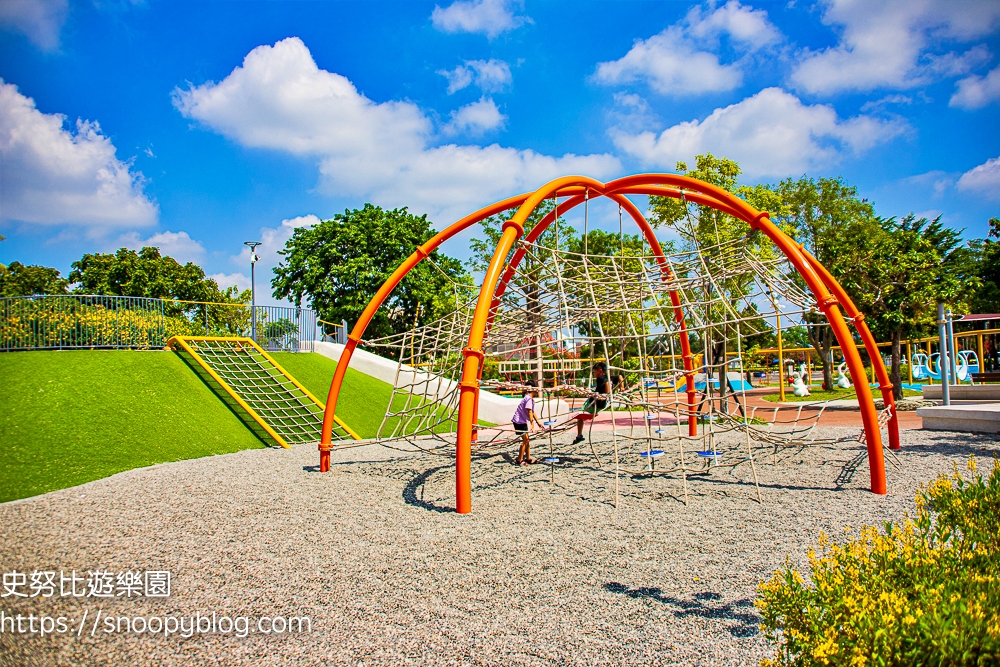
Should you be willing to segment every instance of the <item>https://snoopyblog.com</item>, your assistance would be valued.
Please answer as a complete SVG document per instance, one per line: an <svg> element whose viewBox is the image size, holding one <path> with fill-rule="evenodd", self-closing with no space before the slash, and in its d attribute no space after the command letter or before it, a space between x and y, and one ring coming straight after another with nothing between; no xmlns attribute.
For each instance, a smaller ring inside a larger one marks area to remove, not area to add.
<svg viewBox="0 0 1000 667"><path fill-rule="evenodd" d="M84 571L39 571L21 572L14 570L3 573L3 587L0 593L0 634L44 637L55 635L67 635L96 637L119 634L189 638L199 635L218 635L244 638L252 634L267 635L307 634L312 632L311 617L298 615L268 615L254 616L221 614L215 611L200 611L190 614L142 614L112 613L99 606L85 607L76 615L62 615L16 611L3 604L59 597L75 598L97 603L126 599L171 597L172 574L168 571L158 570L113 572L105 570Z"/></svg>

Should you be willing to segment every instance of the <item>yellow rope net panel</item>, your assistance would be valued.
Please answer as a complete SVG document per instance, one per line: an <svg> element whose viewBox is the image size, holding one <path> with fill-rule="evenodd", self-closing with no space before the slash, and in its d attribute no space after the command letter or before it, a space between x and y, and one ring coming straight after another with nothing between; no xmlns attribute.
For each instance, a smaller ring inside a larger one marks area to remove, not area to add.
<svg viewBox="0 0 1000 667"><path fill-rule="evenodd" d="M268 435L284 448L296 444L319 442L325 406L250 338L240 337L205 337L175 336L168 341L168 347L185 351L231 396ZM361 439L358 435L338 418L335 418L334 440Z"/></svg>

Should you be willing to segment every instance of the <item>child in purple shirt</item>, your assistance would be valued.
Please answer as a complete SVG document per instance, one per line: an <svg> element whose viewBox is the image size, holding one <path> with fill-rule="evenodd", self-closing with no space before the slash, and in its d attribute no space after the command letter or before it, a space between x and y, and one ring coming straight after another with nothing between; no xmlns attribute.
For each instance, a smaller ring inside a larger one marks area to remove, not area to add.
<svg viewBox="0 0 1000 667"><path fill-rule="evenodd" d="M512 418L515 432L521 433L521 443L516 463L520 465L535 464L537 460L530 458L530 444L529 433L532 423L543 429L542 425L538 420L534 412L534 398L538 395L534 381L529 380L524 383L526 385L523 392L523 396Z"/></svg>

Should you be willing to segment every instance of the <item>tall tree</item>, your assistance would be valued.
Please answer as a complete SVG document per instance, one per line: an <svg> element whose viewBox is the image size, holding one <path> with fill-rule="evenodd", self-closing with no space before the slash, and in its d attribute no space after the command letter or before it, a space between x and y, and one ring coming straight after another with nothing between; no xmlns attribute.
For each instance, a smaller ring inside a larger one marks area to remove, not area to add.
<svg viewBox="0 0 1000 667"><path fill-rule="evenodd" d="M425 215L417 216L409 213L405 207L388 211L368 203L361 209L348 210L314 226L297 228L280 253L283 257L271 282L275 298L287 298L297 303L305 296L323 320L355 322L372 297L396 268L434 233ZM415 322L419 324L433 321L455 310L458 299L466 298L471 281L458 260L434 251L403 279L374 317L367 329L366 337L377 338L409 330Z"/></svg>
<svg viewBox="0 0 1000 667"><path fill-rule="evenodd" d="M961 232L944 226L938 218L932 221L911 214L898 221L892 218L879 221L879 229L865 237L864 244L871 252L864 262L859 264L844 287L852 294L877 337L892 340L890 377L896 399L902 398L901 357L901 340L932 330L936 319L936 304L942 301L957 310L965 310L979 285L977 257L974 248L962 243Z"/></svg>
<svg viewBox="0 0 1000 667"><path fill-rule="evenodd" d="M228 305L208 305L213 304L249 304L250 290L239 291L235 286L221 290L215 280L207 277L202 267L190 262L182 265L170 256L162 256L158 247L144 247L137 252L127 248L121 248L113 254L101 253L85 254L80 260L73 263L69 279L76 284L75 293L157 298L201 303L168 303L165 310L168 316L184 316L205 329L205 333L244 333L249 316L247 309L234 308Z"/></svg>
<svg viewBox="0 0 1000 667"><path fill-rule="evenodd" d="M722 326L710 326L703 332L704 340L700 342L710 363L720 365L733 350L727 348L737 335L750 338L755 342L766 339L771 328L759 314L750 292L754 281L749 272L742 270L744 253L764 262L778 257L778 250L765 235L754 233L747 223L710 207L696 206L693 213L688 203L668 197L650 197L650 222L654 227L669 226L677 230L681 237L680 251L697 251L705 263L708 274L718 277L705 285L706 299L711 300L713 312L706 313L709 322L720 320L730 322ZM678 162L676 168L679 173L713 184L739 196L758 209L769 211L777 224L781 225L781 215L786 212L782 199L774 189L764 185L741 185L738 178L743 171L734 160L709 154L697 155L695 168L691 170L685 162ZM733 323L738 318L739 326Z"/></svg>
<svg viewBox="0 0 1000 667"><path fill-rule="evenodd" d="M220 298L222 293L215 281L207 277L201 267L191 262L182 265L170 256L162 256L158 247L144 247L137 252L127 248L121 248L113 254L107 253L86 254L79 260L73 263L69 279L76 284L75 292L85 294L99 294L199 301L211 301Z"/></svg>
<svg viewBox="0 0 1000 667"><path fill-rule="evenodd" d="M775 188L785 207L784 220L792 230L793 234L842 285L859 284L862 279L856 275L871 259L873 245L868 241L881 232L872 203L858 196L855 187L847 185L842 178L821 178L817 180L804 176L798 179L786 179ZM833 364L832 349L836 341L833 331L822 314L817 312L809 312L804 315L810 343L816 351L822 363L824 389L833 388Z"/></svg>
<svg viewBox="0 0 1000 667"><path fill-rule="evenodd" d="M57 269L38 265L25 265L15 260L9 265L0 264L0 296L28 296L38 294L64 294L68 292L67 288L69 281L61 276Z"/></svg>
<svg viewBox="0 0 1000 667"><path fill-rule="evenodd" d="M985 313L1000 313L1000 218L989 218L989 232L985 239L974 242L973 249L978 255L979 265L977 273L982 278L982 283L970 305L974 312Z"/></svg>
<svg viewBox="0 0 1000 667"><path fill-rule="evenodd" d="M552 272L545 269L546 250L529 253L525 256L504 296L506 305L519 308L512 303L523 297L525 314L530 331L526 331L517 354L530 359L536 359L557 351L542 339L550 332L541 331L546 314L542 299L543 291L559 288L552 280ZM466 265L473 271L485 272L502 236L502 225L516 214L516 208L484 219L478 228L485 238L474 237L470 242L471 256ZM577 232L560 217L541 233L535 244L543 249L567 251ZM554 200L544 200L529 215L524 224L525 236L529 235L547 214L555 209ZM544 374L539 369L535 374L535 380L541 384ZM506 265L517 250L516 244L505 259Z"/></svg>

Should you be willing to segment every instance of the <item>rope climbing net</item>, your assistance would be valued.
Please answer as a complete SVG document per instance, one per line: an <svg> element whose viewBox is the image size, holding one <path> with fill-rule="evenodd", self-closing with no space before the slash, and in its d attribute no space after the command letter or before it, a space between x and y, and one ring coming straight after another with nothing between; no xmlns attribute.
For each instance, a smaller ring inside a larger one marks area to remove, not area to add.
<svg viewBox="0 0 1000 667"><path fill-rule="evenodd" d="M774 461L780 446L836 443L818 437L815 428L826 405L822 402L785 408L762 401L752 385L748 347L771 347L783 329L825 326L825 319L788 261L766 237L751 231L725 241L713 228L706 234L689 212L676 227L670 253L653 254L646 241L619 233L617 246L600 254L559 248L559 233L535 241L521 240L510 253L508 270L495 292L484 347L482 390L520 397L529 379L542 389L538 409L548 428L540 436L550 448L550 456L586 454L599 466L632 473L685 474L703 471L706 461L714 466L752 465L764 446ZM466 299L448 316L397 335L365 341L366 346L398 360L392 397L378 433L380 443L395 448L402 442L430 452L453 456L464 348L476 303ZM494 428L480 424L475 450L486 454L508 447L520 437L501 421ZM580 410L589 399L604 409L588 423L586 442L572 444L564 433L575 429ZM602 362L610 383L595 387L593 365ZM612 435L597 444L592 436L595 424ZM683 349L690 348L686 367Z"/></svg>
<svg viewBox="0 0 1000 667"><path fill-rule="evenodd" d="M392 275L364 310L349 337L333 380L320 445L320 471L330 470L331 422L350 358L359 344L397 361L393 392L377 435L381 443L456 456L456 511L471 512L471 461L474 453L492 454L518 438L509 423L528 380L542 391L535 408L545 422L551 460L559 453L587 455L603 470L626 471L653 472L682 475L701 470L696 461L713 466L750 464L756 484L756 459L770 449L774 461L781 446L841 442L818 437L817 427L824 405L777 406L760 400L751 372L771 371L783 389L785 365L753 357L757 350L771 346L795 327L799 341L807 330L837 341L857 391L874 493L886 493L881 427L852 327L871 358L887 408L884 413L891 449L900 446L890 384L873 337L846 292L817 260L760 211L722 189L690 177L668 174L640 174L604 183L577 175L553 180L535 191L498 202L459 220L421 245ZM447 239L492 216L493 248L476 299L458 298L464 293L455 285L457 307L446 316L385 338L363 340L364 331L393 288ZM610 198L640 227L640 236L613 235L588 233L591 195ZM669 203L659 237L629 195L654 195ZM583 235L560 234L561 214L583 205ZM812 375L803 367L796 382L807 394Z"/></svg>
<svg viewBox="0 0 1000 667"><path fill-rule="evenodd" d="M240 337L178 337L171 338L168 345L182 348L269 436L282 446L318 441L322 426L324 406L294 379L250 338ZM337 420L337 439L350 439L354 435Z"/></svg>

